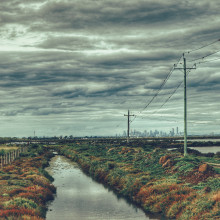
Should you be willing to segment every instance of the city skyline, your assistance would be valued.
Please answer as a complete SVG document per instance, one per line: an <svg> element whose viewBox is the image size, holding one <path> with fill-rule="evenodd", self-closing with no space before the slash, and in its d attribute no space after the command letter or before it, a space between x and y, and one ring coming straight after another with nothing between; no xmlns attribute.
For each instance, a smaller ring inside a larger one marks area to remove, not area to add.
<svg viewBox="0 0 220 220"><path fill-rule="evenodd" d="M129 133L130 135L130 137L170 137L179 136L183 136L183 131L179 131L179 127L175 127L177 128L172 128L168 131L153 129L146 130L146 128L144 131L140 131L135 129L131 129ZM127 130L126 132L124 129L123 134L116 134L116 136L121 136L126 137L127 135Z"/></svg>

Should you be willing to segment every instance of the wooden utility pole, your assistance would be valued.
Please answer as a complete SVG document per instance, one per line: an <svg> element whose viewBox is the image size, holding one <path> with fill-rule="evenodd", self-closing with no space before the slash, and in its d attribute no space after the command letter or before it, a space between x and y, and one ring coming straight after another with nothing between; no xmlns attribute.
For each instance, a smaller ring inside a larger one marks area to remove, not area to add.
<svg viewBox="0 0 220 220"><path fill-rule="evenodd" d="M175 69L184 70L184 156L187 156L187 86L186 79L187 75L186 70L197 69L195 68L187 68L186 65L186 59L183 53L183 68L173 68Z"/></svg>
<svg viewBox="0 0 220 220"><path fill-rule="evenodd" d="M127 116L128 117L128 121L127 124L128 122L127 129L127 143L129 143L129 139L130 129L130 116L134 116L135 115L130 115L129 111L128 109L128 114L123 116Z"/></svg>

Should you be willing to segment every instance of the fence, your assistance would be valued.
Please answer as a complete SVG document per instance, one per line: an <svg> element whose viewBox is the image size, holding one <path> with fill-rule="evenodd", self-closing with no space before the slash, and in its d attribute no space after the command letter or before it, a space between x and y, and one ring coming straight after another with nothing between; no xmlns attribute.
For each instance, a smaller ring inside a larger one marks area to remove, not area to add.
<svg viewBox="0 0 220 220"><path fill-rule="evenodd" d="M0 156L0 166L1 168L5 166L6 165L11 164L14 160L20 156L20 153L23 153L27 151L28 147L26 146L27 147L22 147L16 150L11 151L7 153L2 156Z"/></svg>

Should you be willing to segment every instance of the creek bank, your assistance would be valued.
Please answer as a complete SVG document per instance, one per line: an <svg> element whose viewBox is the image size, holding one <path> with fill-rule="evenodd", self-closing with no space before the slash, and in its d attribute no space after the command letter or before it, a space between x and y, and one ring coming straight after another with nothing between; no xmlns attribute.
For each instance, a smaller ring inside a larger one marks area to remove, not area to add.
<svg viewBox="0 0 220 220"><path fill-rule="evenodd" d="M51 183L53 179L44 169L48 164L48 162L53 155L49 152L42 146L36 145L31 145L26 153L20 155L21 157L17 159L11 164L4 167L0 170L0 219L11 219L16 220L27 219L25 220L32 219L41 220L45 219L46 212L47 210L46 206L47 201L54 199L55 187Z"/></svg>
<svg viewBox="0 0 220 220"><path fill-rule="evenodd" d="M98 183L89 176L84 173L76 163L64 156L59 155L52 158L50 162L50 166L45 169L53 176L54 180L53 184L56 186L57 190L56 196L54 200L48 204L48 211L46 217L47 220L61 219L64 220L74 219L85 220L95 220L99 219L106 220L120 220L124 219L129 220L137 219L142 220L157 219L161 219L154 216L146 216L144 212L135 206L134 206L123 198L118 196L102 184Z"/></svg>
<svg viewBox="0 0 220 220"><path fill-rule="evenodd" d="M208 158L190 155L184 158L180 152L171 152L161 149L157 149L137 147L124 147L126 146L116 147L109 145L97 144L92 146L86 143L74 143L72 144L56 148L60 153L77 162L82 168L82 169L96 180L107 185L122 195L137 203L147 212L160 213L171 219L218 219L219 215L219 191L220 183L218 170L213 168L204 173L199 171L199 167L203 164L209 161L219 163L218 157ZM159 163L160 159L167 155L167 160L163 163ZM195 179L197 180L194 182L190 180Z"/></svg>

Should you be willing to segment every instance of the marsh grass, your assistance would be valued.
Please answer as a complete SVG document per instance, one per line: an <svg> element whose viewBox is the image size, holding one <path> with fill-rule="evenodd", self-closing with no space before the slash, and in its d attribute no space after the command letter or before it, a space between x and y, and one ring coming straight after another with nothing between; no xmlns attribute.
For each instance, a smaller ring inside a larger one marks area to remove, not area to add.
<svg viewBox="0 0 220 220"><path fill-rule="evenodd" d="M52 155L49 153L41 154L41 148L36 147L30 148L25 157L21 157L15 161L10 165L4 167L0 172L0 219L31 219L41 220L45 218L46 212L46 202L54 198L53 194L56 190L54 186L50 182L54 179L43 169Z"/></svg>
<svg viewBox="0 0 220 220"><path fill-rule="evenodd" d="M198 219L204 215L207 219L211 218L215 219L218 214L216 210L217 203L219 204L216 194L219 187L219 178L215 177L214 173L199 173L198 169L200 165L206 162L219 163L216 157L209 158L192 155L185 157L178 151L171 152L158 148L151 147L150 145L144 146L125 146L117 144L117 146L98 143L98 142L91 144L85 142L82 143L72 144L57 148L60 153L65 155L75 161L79 163L83 170L97 180L111 187L120 194L141 205L145 211L164 213L168 218L185 219ZM168 155L170 162L166 167L159 163L161 157ZM197 183L190 182L190 174L196 175Z"/></svg>

